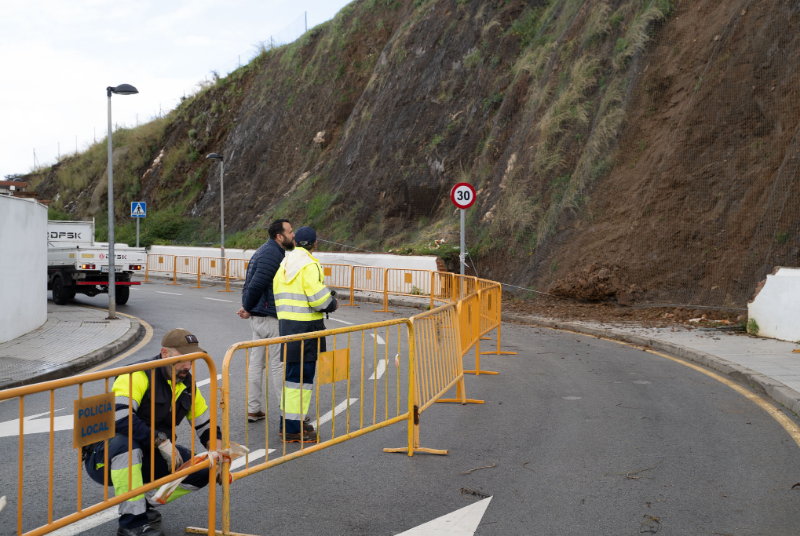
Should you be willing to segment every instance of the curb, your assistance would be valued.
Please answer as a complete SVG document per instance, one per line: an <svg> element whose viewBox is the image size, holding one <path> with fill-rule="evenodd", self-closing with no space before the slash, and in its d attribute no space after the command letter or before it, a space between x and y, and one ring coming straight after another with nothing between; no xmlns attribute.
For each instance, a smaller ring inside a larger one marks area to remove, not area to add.
<svg viewBox="0 0 800 536"><path fill-rule="evenodd" d="M756 390L768 396L783 406L800 415L800 393L776 380L756 371L711 354L654 338L630 334L608 328L596 328L572 323L522 315L503 313L503 320L549 328L559 329L600 338L604 338L626 342L667 353L703 365L727 376L734 381L749 385Z"/></svg>
<svg viewBox="0 0 800 536"><path fill-rule="evenodd" d="M130 317L131 326L127 333L112 343L75 360L49 368L44 369L35 375L21 380L12 380L0 384L0 390L8 389L63 378L77 374L93 366L101 363L132 346L144 333L144 328L138 320Z"/></svg>

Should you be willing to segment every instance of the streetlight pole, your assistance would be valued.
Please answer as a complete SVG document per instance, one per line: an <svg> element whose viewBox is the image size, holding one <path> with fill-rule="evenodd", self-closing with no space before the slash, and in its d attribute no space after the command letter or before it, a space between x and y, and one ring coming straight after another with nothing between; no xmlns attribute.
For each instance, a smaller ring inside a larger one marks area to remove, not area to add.
<svg viewBox="0 0 800 536"><path fill-rule="evenodd" d="M112 118L112 110L111 99L112 93L124 95L135 94L139 92L136 88L128 84L122 84L115 87L107 86L108 112L108 137L107 141L108 153L108 265L108 287L109 305L108 309L109 313L108 320L116 319L116 295L115 288L116 284L115 271L115 246L114 230L113 175Z"/></svg>
<svg viewBox="0 0 800 536"><path fill-rule="evenodd" d="M223 276L226 275L225 252L225 236L224 213L224 159L222 155L215 153L211 153L205 158L219 161L220 177L220 218L221 240L221 245L222 271Z"/></svg>

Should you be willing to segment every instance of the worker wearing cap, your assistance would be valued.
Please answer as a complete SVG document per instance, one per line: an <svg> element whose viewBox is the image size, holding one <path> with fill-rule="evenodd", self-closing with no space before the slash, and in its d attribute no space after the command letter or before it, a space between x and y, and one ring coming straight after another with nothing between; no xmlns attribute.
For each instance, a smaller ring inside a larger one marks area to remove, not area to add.
<svg viewBox="0 0 800 536"><path fill-rule="evenodd" d="M113 484L116 496L129 491L129 476L133 489L150 482L151 448L154 448L154 479L160 479L175 471L191 457L191 451L183 446L172 444L173 430L172 400L174 394L174 420L176 428L184 418L193 419L197 437L207 450L210 437L210 409L199 389L195 389L193 406L191 391L194 382L191 373L192 361L185 361L169 366L121 375L115 380L112 389L115 394L116 414L116 436L108 443L108 460L110 467L104 468L104 442L96 443L84 448L84 459L87 472L94 482L104 484L104 471L109 471L108 483ZM160 529L161 515L153 508L158 504L151 501L142 493L120 504L117 536L164 536ZM203 351L199 346L197 338L185 329L173 329L164 336L160 354L142 363ZM170 502L209 483L208 468L188 475L166 502ZM129 466L129 412L132 408L132 464ZM154 429L150 427L153 403L155 407ZM154 382L155 401L152 399L152 382ZM216 437L221 439L221 432L217 426ZM172 385L173 372L175 379L174 389Z"/></svg>
<svg viewBox="0 0 800 536"><path fill-rule="evenodd" d="M300 227L295 234L295 248L287 253L273 279L273 290L279 323L279 331L281 336L307 333L324 330L323 313L336 311L338 303L324 283L324 273L320 264L311 254L316 245L316 233L311 227ZM284 442L297 442L301 441L316 442L316 435L310 432L301 433L303 419L309 408L318 351L326 351L325 337L288 343L281 347L281 360L285 362L285 379L281 402L281 408L285 419L281 425L280 432Z"/></svg>

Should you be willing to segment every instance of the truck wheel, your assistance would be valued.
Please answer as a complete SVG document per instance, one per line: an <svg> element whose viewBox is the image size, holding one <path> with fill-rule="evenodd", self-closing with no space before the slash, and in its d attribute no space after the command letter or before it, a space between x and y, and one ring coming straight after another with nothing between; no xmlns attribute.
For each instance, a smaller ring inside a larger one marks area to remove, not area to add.
<svg viewBox="0 0 800 536"><path fill-rule="evenodd" d="M52 287L53 299L54 302L59 305L66 305L74 296L74 292L72 292L64 286L61 276L56 276L53 281Z"/></svg>
<svg viewBox="0 0 800 536"><path fill-rule="evenodd" d="M130 294L130 288L127 286L117 286L116 291L116 298L115 302L119 305L125 305L128 301Z"/></svg>

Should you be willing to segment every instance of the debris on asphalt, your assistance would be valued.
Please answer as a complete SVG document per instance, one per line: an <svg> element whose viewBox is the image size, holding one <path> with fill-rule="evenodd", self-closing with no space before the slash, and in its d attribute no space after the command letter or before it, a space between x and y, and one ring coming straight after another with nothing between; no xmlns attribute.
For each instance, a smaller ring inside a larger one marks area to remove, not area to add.
<svg viewBox="0 0 800 536"><path fill-rule="evenodd" d="M657 467L660 464L654 464L656 465L647 468L635 471L633 471L626 473L626 477L629 479L638 479L645 475L635 477L630 475L640 473L651 470Z"/></svg>
<svg viewBox="0 0 800 536"><path fill-rule="evenodd" d="M525 462L522 466L524 466L522 467L530 471L535 472L535 470L530 468L527 468L526 465L530 463L532 463L532 461L527 461L529 462Z"/></svg>
<svg viewBox="0 0 800 536"><path fill-rule="evenodd" d="M470 489L472 488L467 488L465 487L460 490L461 494L470 495L476 496L482 498L488 498L491 496L481 492Z"/></svg>
<svg viewBox="0 0 800 536"><path fill-rule="evenodd" d="M495 467L498 465L495 463L491 464L493 465L488 466L480 467L472 469L466 472L462 472L461 474L469 474L474 471L476 471L482 469L486 469Z"/></svg>
<svg viewBox="0 0 800 536"><path fill-rule="evenodd" d="M639 533L649 533L654 534L658 532L660 528L660 518L658 517L648 515L644 515L644 519L641 525Z"/></svg>
<svg viewBox="0 0 800 536"><path fill-rule="evenodd" d="M800 482L799 482L795 484L789 489L791 489L800 488Z"/></svg>

